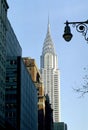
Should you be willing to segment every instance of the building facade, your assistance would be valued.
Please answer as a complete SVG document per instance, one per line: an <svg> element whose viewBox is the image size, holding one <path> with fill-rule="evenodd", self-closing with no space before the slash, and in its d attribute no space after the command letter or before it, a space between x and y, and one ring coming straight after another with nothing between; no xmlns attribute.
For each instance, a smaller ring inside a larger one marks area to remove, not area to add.
<svg viewBox="0 0 88 130"><path fill-rule="evenodd" d="M4 121L5 115L5 108L4 110L5 106L5 84L6 70L6 64L5 66L6 60L6 39L7 25L7 12L8 8L9 8L7 3L6 0L0 0L0 129L4 127L5 119Z"/></svg>
<svg viewBox="0 0 88 130"><path fill-rule="evenodd" d="M38 82L38 79L37 79L39 75L39 81L40 79L40 73L36 63L35 59L33 59L29 57L23 57L23 60L29 73L30 73L32 79L34 83Z"/></svg>
<svg viewBox="0 0 88 130"><path fill-rule="evenodd" d="M40 70L42 78L42 80L44 84L45 95L46 94L48 94L50 101L51 106L53 110L53 122L59 122L60 120L60 70L58 68L58 61L54 46L54 44L51 37L50 26L49 21L48 23L47 32L45 40L43 46L42 50L42 54L40 58L41 58L40 61Z"/></svg>
<svg viewBox="0 0 88 130"><path fill-rule="evenodd" d="M6 67L6 95L5 110L6 124L9 124L16 130L38 130L38 111L37 104L38 100L37 95L37 90L34 83L33 82L31 76L28 71L24 63L22 58L20 57L9 57L7 58ZM7 129L9 127L6 125Z"/></svg>
<svg viewBox="0 0 88 130"><path fill-rule="evenodd" d="M7 56L21 56L22 54L22 50L19 43L18 42L14 32L7 17L7 11L9 7L7 3L7 0L0 0L0 126L2 127L6 126L4 125L5 121L5 108L4 110L5 106L5 92L6 82L5 84L6 76L6 62Z"/></svg>
<svg viewBox="0 0 88 130"><path fill-rule="evenodd" d="M24 57L23 59L28 71L30 74L35 85L37 89L38 99L38 130L45 130L45 101L44 86L42 82L41 83L41 78L39 70L36 64L35 59L32 59L28 57Z"/></svg>
<svg viewBox="0 0 88 130"><path fill-rule="evenodd" d="M9 56L22 56L22 49L17 38L16 34L15 34L13 29L11 25L9 20L7 18L7 27L6 40L6 54L7 58Z"/></svg>

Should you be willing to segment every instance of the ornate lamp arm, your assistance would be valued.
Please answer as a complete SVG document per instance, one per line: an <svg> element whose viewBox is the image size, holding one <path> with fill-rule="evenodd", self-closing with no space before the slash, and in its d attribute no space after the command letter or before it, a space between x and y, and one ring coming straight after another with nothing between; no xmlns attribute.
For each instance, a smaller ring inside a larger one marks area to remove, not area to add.
<svg viewBox="0 0 88 130"><path fill-rule="evenodd" d="M81 33L82 33L82 34L87 42L88 42L88 39L87 34L88 28L87 23L88 25L88 19L87 21L79 22L69 22L67 21L63 24L66 24L63 37L65 37L63 38L67 41L70 41L72 39L68 40L66 38L66 37L72 35L70 30L69 32L67 31L68 29L71 30L68 28L71 28L67 25L72 24L74 28L75 26L76 28L76 30ZM67 29L67 30L66 31L66 29ZM71 38L72 38L72 37L71 36Z"/></svg>

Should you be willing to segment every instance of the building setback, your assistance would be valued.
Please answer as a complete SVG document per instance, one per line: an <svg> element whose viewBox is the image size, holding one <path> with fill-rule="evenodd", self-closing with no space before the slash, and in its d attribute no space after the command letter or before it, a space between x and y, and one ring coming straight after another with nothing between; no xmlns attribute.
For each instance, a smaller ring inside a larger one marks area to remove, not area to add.
<svg viewBox="0 0 88 130"><path fill-rule="evenodd" d="M37 95L37 90L28 71L29 70L27 70L22 58L20 57L9 57L7 58L6 67L6 100L5 105L6 107L5 112L6 128L8 128L8 124L9 124L16 130L38 130L38 123L37 125L38 119L38 113L37 104L38 100Z"/></svg>
<svg viewBox="0 0 88 130"><path fill-rule="evenodd" d="M53 122L59 122L60 120L60 70L58 68L58 62L57 57L54 46L51 36L50 29L50 25L48 21L48 24L46 38L45 38L42 50L42 54L40 58L41 58L40 61L40 73L41 71L42 80L44 84L45 95L47 95L48 94L51 106L53 110Z"/></svg>
<svg viewBox="0 0 88 130"><path fill-rule="evenodd" d="M9 56L22 56L22 49L16 36L16 34L15 34L13 29L11 25L9 20L7 18L7 26L6 39L6 54L7 58Z"/></svg>

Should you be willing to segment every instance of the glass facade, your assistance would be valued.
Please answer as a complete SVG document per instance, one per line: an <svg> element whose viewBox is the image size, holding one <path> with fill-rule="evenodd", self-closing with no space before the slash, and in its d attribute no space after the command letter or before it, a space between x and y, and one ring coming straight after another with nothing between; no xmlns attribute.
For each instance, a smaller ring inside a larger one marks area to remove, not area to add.
<svg viewBox="0 0 88 130"><path fill-rule="evenodd" d="M6 52L7 54L5 55L10 56L22 56L22 49L15 34L13 28L12 28L10 23L8 19L7 20L7 27L6 40Z"/></svg>
<svg viewBox="0 0 88 130"><path fill-rule="evenodd" d="M7 61L6 70L7 70L6 77L6 110L6 120L13 125L11 126L13 126L20 130L37 130L38 124L38 110L37 105L38 99L37 94L37 90L26 67L25 66L23 61L21 57L8 57Z"/></svg>
<svg viewBox="0 0 88 130"><path fill-rule="evenodd" d="M6 38L7 24L6 25L7 19L7 12L8 6L6 0L0 0L0 130L3 126L4 127L5 110L4 107L5 109L5 83L6 69L5 62L6 64Z"/></svg>
<svg viewBox="0 0 88 130"><path fill-rule="evenodd" d="M6 0L0 0L0 126L4 127L5 125L4 126L5 120L5 89L6 81L5 83L6 79L6 56L21 56L22 54L22 50L16 37L13 30L7 17L7 10L9 7Z"/></svg>
<svg viewBox="0 0 88 130"><path fill-rule="evenodd" d="M5 112L6 122L10 121L8 122L11 124L13 124L11 125L17 127L17 59L15 58L9 59L9 57L6 63L6 86L5 101Z"/></svg>
<svg viewBox="0 0 88 130"><path fill-rule="evenodd" d="M38 105L37 107L38 100L37 89L31 77L31 76L28 71L27 68L24 67L26 67L22 60L21 61L21 117L20 117L21 119L20 126L21 124L20 129L21 130L38 130Z"/></svg>

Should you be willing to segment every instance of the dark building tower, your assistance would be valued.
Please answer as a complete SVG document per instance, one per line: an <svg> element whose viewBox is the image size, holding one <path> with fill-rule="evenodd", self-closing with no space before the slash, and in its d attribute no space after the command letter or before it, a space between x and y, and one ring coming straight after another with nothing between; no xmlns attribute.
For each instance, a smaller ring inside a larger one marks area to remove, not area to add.
<svg viewBox="0 0 88 130"><path fill-rule="evenodd" d="M37 101L38 103L37 91L36 87L32 80L31 76L28 71L24 63L22 58L20 57L9 57L7 58L6 67L6 98L6 102L5 107L6 107L5 111L6 123L6 127L7 129L9 125L10 126L12 127L16 130L38 130L38 116Z"/></svg>
<svg viewBox="0 0 88 130"><path fill-rule="evenodd" d="M52 110L51 105L49 99L48 94L46 95L45 108L45 130L53 130L53 108Z"/></svg>
<svg viewBox="0 0 88 130"><path fill-rule="evenodd" d="M44 90L44 86L42 82L41 81L41 76L39 70L35 61L35 59L32 59L28 57L24 57L23 59L26 66L28 70L28 71L31 75L33 81L37 89L38 97L38 130L46 130L45 127L45 99Z"/></svg>
<svg viewBox="0 0 88 130"><path fill-rule="evenodd" d="M5 62L6 64L6 38L7 24L7 13L8 5L6 0L0 0L0 130L4 127L5 119L4 121L5 115L5 108L4 110L5 106L5 83L6 69Z"/></svg>

